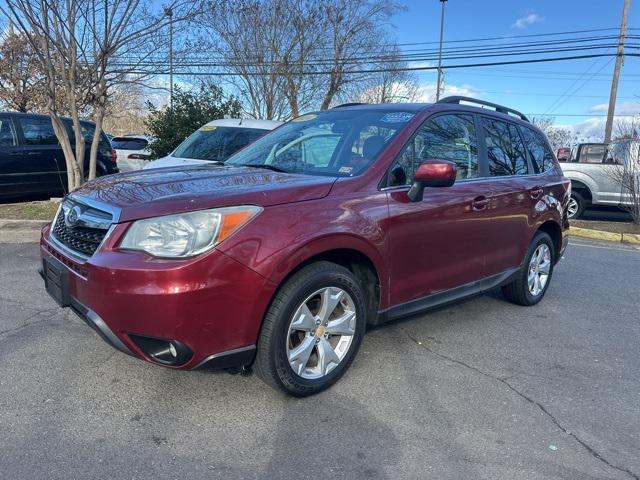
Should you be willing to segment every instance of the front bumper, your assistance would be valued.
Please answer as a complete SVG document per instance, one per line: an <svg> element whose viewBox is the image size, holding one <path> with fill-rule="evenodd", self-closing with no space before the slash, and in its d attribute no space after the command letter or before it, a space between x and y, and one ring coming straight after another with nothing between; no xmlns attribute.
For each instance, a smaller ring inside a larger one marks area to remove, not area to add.
<svg viewBox="0 0 640 480"><path fill-rule="evenodd" d="M43 230L40 246L42 260L53 258L64 270L67 301L62 304L71 308L108 343L120 351L155 364L182 369L207 368L230 368L248 365L252 362L261 322L275 287L268 280L242 264L215 249L199 257L181 261L156 259L140 252L119 251L114 247L125 226L119 225L95 255L83 262L66 254L51 241L48 227ZM168 364L146 351L139 341L141 337L156 341L164 339L183 346L188 355L178 364Z"/></svg>

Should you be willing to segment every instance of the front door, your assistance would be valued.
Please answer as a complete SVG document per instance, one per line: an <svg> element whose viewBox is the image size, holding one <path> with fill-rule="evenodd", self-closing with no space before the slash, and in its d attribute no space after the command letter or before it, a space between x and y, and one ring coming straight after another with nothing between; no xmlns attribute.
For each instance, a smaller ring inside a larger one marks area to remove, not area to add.
<svg viewBox="0 0 640 480"><path fill-rule="evenodd" d="M399 305L470 284L482 278L484 271L484 258L487 247L487 235L490 198L490 182L480 177L477 138L473 115L448 113L429 118L395 161L388 174L386 185L389 207L388 230L390 237L390 255L389 262L392 281L390 285L390 305ZM425 188L423 200L418 202L409 201L407 194L414 172L419 164L428 159L445 159L457 163L457 179L452 187Z"/></svg>

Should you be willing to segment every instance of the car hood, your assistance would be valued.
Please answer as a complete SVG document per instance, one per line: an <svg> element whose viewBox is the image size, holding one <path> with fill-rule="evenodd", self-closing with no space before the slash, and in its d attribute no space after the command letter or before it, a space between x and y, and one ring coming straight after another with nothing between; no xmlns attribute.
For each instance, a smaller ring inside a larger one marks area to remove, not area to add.
<svg viewBox="0 0 640 480"><path fill-rule="evenodd" d="M327 196L336 179L332 177L324 177L298 174L280 173L262 169L208 164L204 166L192 166L156 169L104 176L86 183L71 194L73 198L98 207L102 205L114 207L120 210L119 221L127 221L200 209L247 204L252 204L265 207L274 205L312 200Z"/></svg>
<svg viewBox="0 0 640 480"><path fill-rule="evenodd" d="M177 157L168 156L149 162L143 167L145 170L148 169L170 167L190 165L204 165L212 163L207 160L190 159Z"/></svg>

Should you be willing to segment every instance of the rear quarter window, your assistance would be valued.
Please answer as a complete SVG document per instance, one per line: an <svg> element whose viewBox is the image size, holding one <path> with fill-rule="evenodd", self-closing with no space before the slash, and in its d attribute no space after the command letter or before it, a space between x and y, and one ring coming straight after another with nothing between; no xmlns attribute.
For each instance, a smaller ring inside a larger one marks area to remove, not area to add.
<svg viewBox="0 0 640 480"><path fill-rule="evenodd" d="M541 134L527 127L521 127L521 132L523 137L532 162L533 173L537 174L552 170L555 166L553 154Z"/></svg>

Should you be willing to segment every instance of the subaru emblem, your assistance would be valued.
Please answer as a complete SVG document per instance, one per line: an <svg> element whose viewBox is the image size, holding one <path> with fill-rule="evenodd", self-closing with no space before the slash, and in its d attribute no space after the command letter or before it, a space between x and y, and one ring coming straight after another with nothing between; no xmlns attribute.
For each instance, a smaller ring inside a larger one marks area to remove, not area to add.
<svg viewBox="0 0 640 480"><path fill-rule="evenodd" d="M76 205L65 213L65 223L68 227L72 227L76 225L82 212L79 206Z"/></svg>

